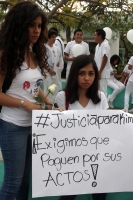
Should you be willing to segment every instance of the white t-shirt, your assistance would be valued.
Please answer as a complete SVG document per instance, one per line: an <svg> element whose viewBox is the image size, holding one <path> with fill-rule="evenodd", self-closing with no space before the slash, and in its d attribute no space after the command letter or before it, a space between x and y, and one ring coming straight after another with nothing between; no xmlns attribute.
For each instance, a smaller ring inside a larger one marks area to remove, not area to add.
<svg viewBox="0 0 133 200"><path fill-rule="evenodd" d="M101 99L101 101L99 103L95 104L93 103L91 99L89 101L86 107L84 107L78 102L80 101L76 101L72 104L69 104L68 110L104 110L108 109L108 105L107 100L104 94L104 93L99 91L99 95ZM65 110L66 110L66 105L65 107L66 100L65 93L64 91L60 91L57 95L55 99L55 103L57 103L59 107Z"/></svg>
<svg viewBox="0 0 133 200"><path fill-rule="evenodd" d="M64 54L64 44L60 37L58 36L57 36L54 44L56 45L54 46L57 46L62 55ZM63 56L63 57L64 57L65 56Z"/></svg>
<svg viewBox="0 0 133 200"><path fill-rule="evenodd" d="M123 72L129 73L130 75L131 72L132 71L128 69L128 63L124 68Z"/></svg>
<svg viewBox="0 0 133 200"><path fill-rule="evenodd" d="M68 54L70 58L76 57L73 55L72 48L75 44L77 44L75 40L73 41L67 43L69 44L67 44L65 49L64 52ZM80 44L81 46L82 44L83 50L82 54L90 55L88 54L90 54L89 49L89 44L86 43L82 41ZM73 61L67 61L67 69L70 69Z"/></svg>
<svg viewBox="0 0 133 200"><path fill-rule="evenodd" d="M57 63L61 62L60 61L60 57L61 55L58 48L54 45L52 46L54 47L51 47L47 44L45 45L46 47L48 59L48 63L50 68L53 69L57 68Z"/></svg>
<svg viewBox="0 0 133 200"><path fill-rule="evenodd" d="M64 44L60 37L58 36L57 35L56 40L54 44L58 49L60 53L60 58L61 56L60 60L60 64L58 68L59 69L63 69L64 67Z"/></svg>
<svg viewBox="0 0 133 200"><path fill-rule="evenodd" d="M101 44L100 47L98 43L95 50L95 56L94 58L98 68L98 70L100 70L102 62L103 57L105 54L108 58L107 62L104 69L103 69L102 73L101 78L110 78L110 47L108 43L107 41L106 43L105 39Z"/></svg>
<svg viewBox="0 0 133 200"><path fill-rule="evenodd" d="M132 69L129 71L131 71L131 75L129 76L129 80L127 81L133 82L133 60L133 56L132 56L129 61L128 64L129 65L131 65L132 67Z"/></svg>
<svg viewBox="0 0 133 200"><path fill-rule="evenodd" d="M38 67L35 69L28 68L27 64L24 61L21 67L21 72L18 72L12 83L10 87L6 92L7 95L23 100L27 100L34 103L37 103L33 96L37 92L39 88L41 83L42 83L44 78L41 73L40 68ZM6 120L4 121L10 122L16 125L25 127L30 126L31 126L32 122L32 113L29 112L22 108L18 108L2 106L1 115L1 119Z"/></svg>

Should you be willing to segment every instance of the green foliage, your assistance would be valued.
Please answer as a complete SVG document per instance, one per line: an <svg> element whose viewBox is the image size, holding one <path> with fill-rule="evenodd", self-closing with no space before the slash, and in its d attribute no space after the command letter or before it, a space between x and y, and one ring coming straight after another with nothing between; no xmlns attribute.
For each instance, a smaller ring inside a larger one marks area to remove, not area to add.
<svg viewBox="0 0 133 200"><path fill-rule="evenodd" d="M100 28L109 27L114 30L119 31L121 36L121 41L120 46L125 48L126 50L126 57L128 54L130 49L132 49L132 45L125 39L127 38L122 38L127 32L129 30L133 28L133 22L132 18L133 4L131 1L125 0L100 0L96 2L95 0L91 0L90 2L87 0L45 0L47 1L41 0L33 0L49 15L56 8L55 12L53 12L52 17L51 19L50 17L49 23L51 26L55 26L59 28L59 30L64 30L64 28L69 27L70 27L72 32L74 30L72 29L81 28L87 34L93 34L97 28ZM0 4L0 21L2 20L4 13L6 13L10 5L15 3L19 1L20 0L10 0L6 1L2 0ZM61 5L60 2L65 2L65 3ZM57 6L60 5L62 6Z"/></svg>

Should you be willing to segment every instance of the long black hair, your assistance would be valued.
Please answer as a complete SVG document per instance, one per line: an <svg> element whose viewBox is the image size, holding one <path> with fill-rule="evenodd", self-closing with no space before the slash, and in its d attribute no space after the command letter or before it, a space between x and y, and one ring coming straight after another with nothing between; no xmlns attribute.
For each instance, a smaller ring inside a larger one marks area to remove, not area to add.
<svg viewBox="0 0 133 200"><path fill-rule="evenodd" d="M111 56L110 61L111 65L114 65L114 61L117 60L118 60L117 65L119 64L120 60L120 56L119 56L115 54Z"/></svg>
<svg viewBox="0 0 133 200"><path fill-rule="evenodd" d="M78 83L77 85L79 70L82 68L92 63L95 74L95 78L93 83L88 89L86 93L86 96L90 99L91 99L94 104L96 104L100 102L101 100L98 94L98 69L96 64L94 60L91 56L85 55L79 55L81 56L77 56L73 62L70 70L66 86L65 90L67 91L67 101L72 104L73 103L77 100L79 99L78 94Z"/></svg>
<svg viewBox="0 0 133 200"><path fill-rule="evenodd" d="M24 1L19 3L18 3L13 6L6 15L4 20L1 26L0 35L0 50L2 53L1 52L0 74L5 76L5 79L4 84L5 82L7 83L3 86L5 90L9 88L9 84L10 86L12 81L15 78L17 70L21 71L20 67L24 61L25 49L29 42L28 40L29 40L28 28L31 24L37 17L41 17L42 21L41 30L40 36L37 41L33 46L33 52L35 53L38 64L41 70L42 75L46 76L45 75L44 68L48 65L47 63L46 48L43 44L47 42L45 31L47 28L47 18L42 10L34 3L30 1Z"/></svg>

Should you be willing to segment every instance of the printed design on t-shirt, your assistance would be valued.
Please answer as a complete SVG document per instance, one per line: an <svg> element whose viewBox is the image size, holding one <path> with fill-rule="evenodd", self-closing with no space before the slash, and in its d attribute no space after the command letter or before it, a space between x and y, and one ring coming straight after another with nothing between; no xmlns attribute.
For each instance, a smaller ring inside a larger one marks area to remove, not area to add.
<svg viewBox="0 0 133 200"><path fill-rule="evenodd" d="M36 83L33 89L32 88L32 93L33 97L34 95L38 95L39 91L39 89L42 83L43 83L43 79L38 79L36 82Z"/></svg>
<svg viewBox="0 0 133 200"><path fill-rule="evenodd" d="M23 84L23 89L25 89L25 90L30 88L30 82L29 81L25 81Z"/></svg>
<svg viewBox="0 0 133 200"><path fill-rule="evenodd" d="M33 95L36 94L38 95L39 91L39 88L37 87L33 89ZM31 92L32 94L32 89Z"/></svg>
<svg viewBox="0 0 133 200"><path fill-rule="evenodd" d="M38 79L36 82L34 87L32 88L30 88L31 85L29 81L25 81L23 84L23 89L28 91L30 94L34 96L35 94L38 95L40 86L43 82L43 79Z"/></svg>
<svg viewBox="0 0 133 200"><path fill-rule="evenodd" d="M42 85L43 80L42 79L38 79L36 82L35 87L40 87L41 83Z"/></svg>

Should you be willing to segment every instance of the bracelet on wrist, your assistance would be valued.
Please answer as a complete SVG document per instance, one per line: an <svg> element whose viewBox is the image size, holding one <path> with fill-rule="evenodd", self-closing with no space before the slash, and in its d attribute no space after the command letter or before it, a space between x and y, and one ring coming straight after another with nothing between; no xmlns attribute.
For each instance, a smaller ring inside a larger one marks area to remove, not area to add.
<svg viewBox="0 0 133 200"><path fill-rule="evenodd" d="M24 101L22 99L20 103L20 108L23 108Z"/></svg>

